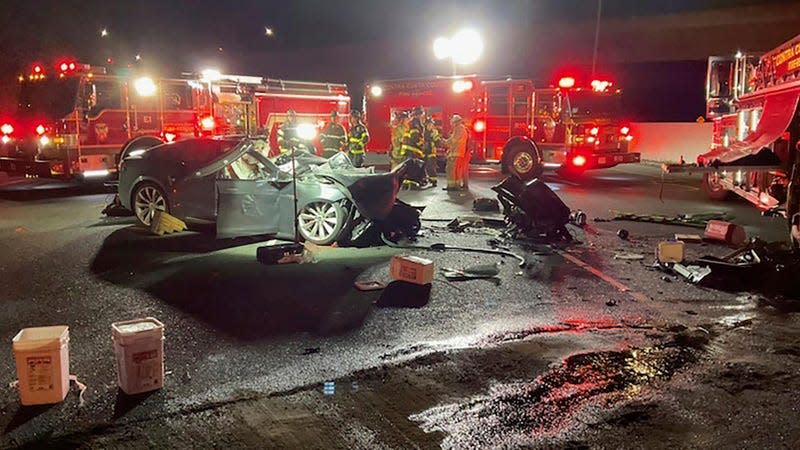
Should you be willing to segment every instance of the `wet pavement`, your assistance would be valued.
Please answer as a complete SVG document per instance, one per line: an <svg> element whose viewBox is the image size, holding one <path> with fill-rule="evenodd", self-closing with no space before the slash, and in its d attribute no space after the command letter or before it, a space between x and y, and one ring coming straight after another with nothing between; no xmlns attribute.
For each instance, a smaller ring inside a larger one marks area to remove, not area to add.
<svg viewBox="0 0 800 450"><path fill-rule="evenodd" d="M88 385L83 407L73 392L64 403L44 408L20 408L14 389L0 389L0 448L22 444L106 447L138 442L143 446L202 446L310 448L637 447L706 446L714 436L736 428L723 404L738 396L759 416L775 422L775 434L751 433L752 447L780 436L785 445L799 438L786 424L799 413L794 405L786 418L776 413L792 399L780 393L795 383L788 374L798 365L796 317L762 305L757 296L700 289L651 268L655 243L677 232L694 232L685 227L625 222L593 222L594 217L610 217L610 210L666 214L720 211L733 215L749 232L772 241L786 236L780 220L762 217L743 202L708 203L699 191L696 177L662 179L656 169L642 166L601 171L575 183L548 177L548 183L569 206L589 214L590 231L569 227L578 243L554 249L512 244L512 251L526 255L528 266L521 270L513 258L460 252L405 251L387 248L322 250L313 264L269 267L254 261L258 240L216 241L194 232L159 238L146 235L125 218L102 218L99 213L111 197L104 191L54 189L49 195L0 192L0 276L5 287L0 295L0 336L9 344L5 359L0 357L0 378L9 382L16 378L9 340L21 327L56 324L70 325L71 372ZM165 389L133 399L117 391L110 335L111 322L150 315L167 324ZM451 282L436 274L430 302L422 308L376 308L376 294L361 293L351 287L355 279L388 281L387 262L390 255L406 252L432 259L437 269L499 263L500 284L485 280ZM495 232L483 228L449 233L443 220L468 213L475 197L494 197L489 188L501 178L492 168L475 168L469 194L434 190L403 192L405 201L425 206L422 243L485 247ZM715 424L714 432L672 428L695 417L695 423ZM690 256L728 251L716 245L689 245ZM771 403L762 406L747 395L762 386ZM646 254L642 261L613 259L620 252ZM743 428L759 426L747 412L738 411ZM630 231L629 241L615 236L619 227ZM703 404L702 397L719 399L719 404ZM642 442L625 441L627 435L641 436Z"/></svg>

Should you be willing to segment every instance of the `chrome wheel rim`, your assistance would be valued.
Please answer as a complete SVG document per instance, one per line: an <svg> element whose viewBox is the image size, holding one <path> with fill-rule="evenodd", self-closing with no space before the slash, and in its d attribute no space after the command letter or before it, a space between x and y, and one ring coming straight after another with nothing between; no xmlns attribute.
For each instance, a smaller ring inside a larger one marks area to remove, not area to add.
<svg viewBox="0 0 800 450"><path fill-rule="evenodd" d="M710 173L706 178L706 182L708 187L710 191L715 192L719 191L724 189L720 181L721 176L717 173Z"/></svg>
<svg viewBox="0 0 800 450"><path fill-rule="evenodd" d="M521 152L514 156L512 164L516 172L521 173L525 173L529 172L532 168L534 164L533 157L529 153L525 152Z"/></svg>
<svg viewBox="0 0 800 450"><path fill-rule="evenodd" d="M305 206L299 214L298 219L299 230L304 239L314 242L321 242L330 239L334 234L340 221L340 212L333 203L323 202L317 202Z"/></svg>
<svg viewBox="0 0 800 450"><path fill-rule="evenodd" d="M134 207L137 218L145 225L149 226L154 218L156 211L166 211L166 200L159 190L157 188L150 186L145 186L137 191Z"/></svg>

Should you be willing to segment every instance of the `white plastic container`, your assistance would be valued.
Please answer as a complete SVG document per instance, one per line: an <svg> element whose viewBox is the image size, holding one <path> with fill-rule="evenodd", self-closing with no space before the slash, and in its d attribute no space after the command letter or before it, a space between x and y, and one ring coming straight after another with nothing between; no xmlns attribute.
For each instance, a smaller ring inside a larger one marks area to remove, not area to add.
<svg viewBox="0 0 800 450"><path fill-rule="evenodd" d="M112 324L112 338L114 345L118 385L125 393L131 395L163 388L164 374L164 325L154 318L148 318L119 322Z"/></svg>
<svg viewBox="0 0 800 450"><path fill-rule="evenodd" d="M58 403L64 400L69 390L69 331L67 326L47 326L22 329L12 340L12 345L16 363L20 400L23 405L37 405Z"/></svg>

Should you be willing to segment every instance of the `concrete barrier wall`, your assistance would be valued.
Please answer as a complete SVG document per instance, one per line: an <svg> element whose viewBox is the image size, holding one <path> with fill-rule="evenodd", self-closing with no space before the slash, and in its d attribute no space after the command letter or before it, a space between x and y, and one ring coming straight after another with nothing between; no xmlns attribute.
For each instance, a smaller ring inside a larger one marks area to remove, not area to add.
<svg viewBox="0 0 800 450"><path fill-rule="evenodd" d="M709 122L703 123L690 122L686 123L639 122L631 124L631 132L634 136L632 151L640 152L642 161L671 162L678 162L682 156L687 163L695 162L698 155L707 152L711 146L713 124Z"/></svg>

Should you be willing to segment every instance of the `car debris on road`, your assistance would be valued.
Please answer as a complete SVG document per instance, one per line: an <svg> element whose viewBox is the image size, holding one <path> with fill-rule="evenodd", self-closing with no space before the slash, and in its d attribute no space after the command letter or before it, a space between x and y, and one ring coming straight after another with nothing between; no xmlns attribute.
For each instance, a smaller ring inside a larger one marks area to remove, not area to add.
<svg viewBox="0 0 800 450"><path fill-rule="evenodd" d="M595 218L594 220L598 222L617 221L626 221L643 222L676 225L681 225L698 228L705 228L707 224L710 220L729 220L732 218L725 213L682 214L672 216L668 216L652 214L645 215L612 211L614 214L611 219Z"/></svg>

